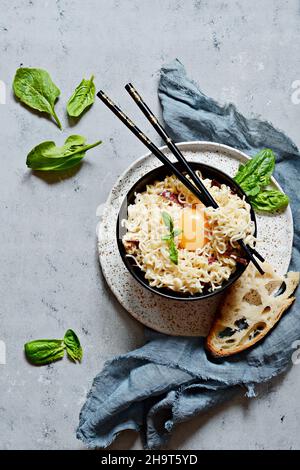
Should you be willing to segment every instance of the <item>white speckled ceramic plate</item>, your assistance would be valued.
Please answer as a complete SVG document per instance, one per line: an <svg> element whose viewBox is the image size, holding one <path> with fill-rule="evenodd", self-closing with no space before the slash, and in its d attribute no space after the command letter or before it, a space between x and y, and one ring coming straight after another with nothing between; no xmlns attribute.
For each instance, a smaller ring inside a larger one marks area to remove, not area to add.
<svg viewBox="0 0 300 470"><path fill-rule="evenodd" d="M122 260L118 250L116 238L116 223L120 205L129 190L144 174L162 164L151 154L147 154L134 162L120 177L112 189L102 213L101 220L97 227L99 254L102 270L107 283L118 300L131 315L146 326L166 334L188 336L206 336L214 317L215 311L220 300L220 295L200 301L177 301L161 297L147 290L137 282L127 270ZM287 271L291 256L293 237L293 223L291 211L289 207L283 212L275 215L257 215L258 241L257 248L266 259L270 261L277 271L283 273ZM245 161L249 158L244 153L227 146L209 142L186 142L178 144L188 161L195 161L205 163L216 167L231 176L235 174L240 163ZM166 147L160 148L171 160L175 160ZM278 183L273 179L273 185L280 189Z"/></svg>

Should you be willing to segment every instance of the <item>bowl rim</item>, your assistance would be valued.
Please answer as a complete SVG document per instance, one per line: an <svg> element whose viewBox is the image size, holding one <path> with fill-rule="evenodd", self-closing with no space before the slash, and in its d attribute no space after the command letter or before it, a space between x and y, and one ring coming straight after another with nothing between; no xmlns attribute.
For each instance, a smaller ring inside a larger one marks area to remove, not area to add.
<svg viewBox="0 0 300 470"><path fill-rule="evenodd" d="M141 183L144 178L158 171L158 169L164 167L164 165L160 165L149 171L139 178L129 190L123 199L119 209L116 226L116 236L119 253L125 266L129 272L135 279L141 285L148 290L165 298L181 301L198 301L206 299L222 293L234 283L244 272L248 266L249 262L233 273L228 280L224 282L221 286L214 291L201 294L190 294L184 295L171 290L167 291L166 287L164 291L149 285L147 280L141 278L133 267L126 255L125 249L121 238L119 237L120 217L123 207L126 202L129 193L131 193L134 188ZM254 235L257 236L257 222L254 210L247 196L240 186L235 182L231 176L214 166L199 162L192 162L191 163L195 165L199 165L217 172L226 178L230 179L233 185L237 186L240 192L245 198L251 209L251 219L254 223L255 228ZM229 149L233 148L223 145ZM175 162L176 165L181 165L177 162ZM216 144L219 146L224 146L221 144ZM237 149L232 149L235 150L239 152Z"/></svg>

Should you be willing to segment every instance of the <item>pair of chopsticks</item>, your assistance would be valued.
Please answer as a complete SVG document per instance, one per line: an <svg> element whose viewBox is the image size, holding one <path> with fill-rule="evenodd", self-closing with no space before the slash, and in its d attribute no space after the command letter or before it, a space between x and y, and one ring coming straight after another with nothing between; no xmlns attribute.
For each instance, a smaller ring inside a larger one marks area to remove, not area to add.
<svg viewBox="0 0 300 470"><path fill-rule="evenodd" d="M175 144L144 101L133 85L129 83L124 87L128 92L145 116L150 122L176 158L182 165L193 182L191 182L166 156L128 117L101 89L97 94L98 97L132 132L164 165L168 167L187 188L206 206L211 206L218 209L218 204L214 199L194 170L191 167L179 149ZM243 240L238 241L244 251L248 259L251 260L259 272L263 275L264 271L255 258L255 255L262 263L265 259L253 248L245 244Z"/></svg>

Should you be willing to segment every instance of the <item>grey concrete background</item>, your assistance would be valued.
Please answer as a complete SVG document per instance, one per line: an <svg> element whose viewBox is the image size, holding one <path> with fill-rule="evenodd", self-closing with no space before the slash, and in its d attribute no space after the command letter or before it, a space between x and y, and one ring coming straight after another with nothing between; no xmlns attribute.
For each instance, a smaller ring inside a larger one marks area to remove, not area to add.
<svg viewBox="0 0 300 470"><path fill-rule="evenodd" d="M146 151L99 102L83 117L76 127L71 126L65 115L65 104L74 88L84 76L95 73L97 88L101 87L118 100L147 129L145 121L125 93L122 86L128 81L135 83L156 112L159 107L156 92L159 69L165 63L177 57L184 63L189 73L201 86L202 90L223 102L232 101L248 116L262 116L287 132L299 146L300 106L291 103L292 82L300 78L300 6L298 0L209 1L205 0L42 0L22 1L0 0L0 43L1 59L0 78L7 85L7 103L0 106L1 158L0 187L1 224L0 229L0 337L7 345L7 365L0 365L0 448L5 449L77 449L83 446L75 437L79 411L93 378L108 358L141 345L143 341L143 330L115 301L103 281L97 259L95 234L97 205L105 201L115 179L131 162ZM250 400L241 397L179 427L169 443L172 449L278 449L300 448L299 408L300 367L294 366L287 375L261 388L258 398ZM82 167L65 179L33 175L25 166L26 155L32 147L44 140L52 140L61 143L71 133L84 134L90 142L102 138L104 145L91 151ZM30 112L14 100L10 89L15 70L20 65L46 68L63 92L56 109L64 124L63 132L46 119ZM23 355L23 344L28 340L43 337L60 337L69 326L80 335L85 354L82 365L74 365L66 359L49 367L36 368L29 365ZM118 439L113 448L139 448L141 444L135 433L128 433Z"/></svg>

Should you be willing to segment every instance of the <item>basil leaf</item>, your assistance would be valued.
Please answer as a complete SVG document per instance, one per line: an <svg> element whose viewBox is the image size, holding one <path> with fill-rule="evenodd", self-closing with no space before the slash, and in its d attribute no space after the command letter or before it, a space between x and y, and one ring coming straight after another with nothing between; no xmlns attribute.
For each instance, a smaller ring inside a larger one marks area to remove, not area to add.
<svg viewBox="0 0 300 470"><path fill-rule="evenodd" d="M174 240L175 236L180 235L178 234L182 231L178 229L174 230L174 223L172 217L166 212L162 212L162 217L165 224L169 231L169 233L161 238L168 243L169 251L169 255L170 259L174 264L178 264L178 251Z"/></svg>
<svg viewBox="0 0 300 470"><path fill-rule="evenodd" d="M278 190L274 190L270 189L271 190L266 190L262 191L254 197L250 197L250 201L254 209L267 212L272 212L283 208L287 206L289 202L288 196Z"/></svg>
<svg viewBox="0 0 300 470"><path fill-rule="evenodd" d="M173 263L177 265L178 263L178 251L176 246L174 242L174 239L171 239L169 243L169 253L170 259Z"/></svg>
<svg viewBox="0 0 300 470"><path fill-rule="evenodd" d="M93 81L94 79L93 75L89 80L83 79L79 85L78 85L73 94L69 100L67 106L67 111L70 117L79 117L87 107L92 105L94 103L96 90L95 85Z"/></svg>
<svg viewBox="0 0 300 470"><path fill-rule="evenodd" d="M65 347L62 340L54 339L50 340L42 339L41 340L37 340L26 343L24 347L26 356L31 363L35 365L43 365L48 364L63 358L64 354Z"/></svg>
<svg viewBox="0 0 300 470"><path fill-rule="evenodd" d="M181 234L182 232L182 230L180 229L175 229L173 232L173 236L175 237Z"/></svg>
<svg viewBox="0 0 300 470"><path fill-rule="evenodd" d="M169 230L170 232L172 231L173 223L171 216L166 212L164 210L162 213L162 217L164 222L166 226Z"/></svg>
<svg viewBox="0 0 300 470"><path fill-rule="evenodd" d="M74 362L79 361L79 363L82 359L83 353L81 345L79 340L77 336L73 330L69 329L65 334L64 339L64 343L66 347L67 353L70 359L74 361Z"/></svg>
<svg viewBox="0 0 300 470"><path fill-rule="evenodd" d="M49 141L43 142L31 150L27 157L26 163L28 167L34 170L47 171L65 170L79 164L84 157L86 151L101 144L101 141L89 145L85 145L86 138L78 135L72 135L67 138L64 145L61 147L57 147L53 141Z"/></svg>
<svg viewBox="0 0 300 470"><path fill-rule="evenodd" d="M280 209L288 205L289 199L287 195L276 190L269 189L263 190L263 188L269 184L275 165L275 157L273 151L269 149L265 149L260 152L244 165L240 165L237 173L234 179L238 183L248 196L254 209L261 211L270 212Z"/></svg>
<svg viewBox="0 0 300 470"><path fill-rule="evenodd" d="M13 83L13 89L17 98L28 106L39 111L51 115L55 120L59 128L63 129L60 121L56 114L54 107L56 101L60 94L60 90L53 82L48 72L42 69L30 68L19 68L16 72Z"/></svg>
<svg viewBox="0 0 300 470"><path fill-rule="evenodd" d="M272 150L268 149L264 149L256 155L244 165L240 165L240 166L234 180L238 183L248 196L255 196L259 193L261 188L269 184L273 172L275 167L275 156Z"/></svg>

